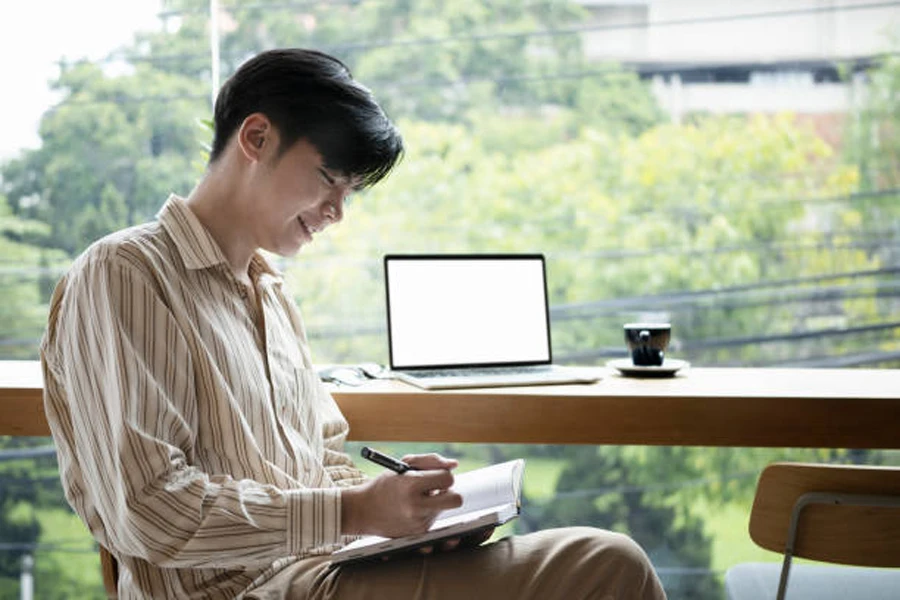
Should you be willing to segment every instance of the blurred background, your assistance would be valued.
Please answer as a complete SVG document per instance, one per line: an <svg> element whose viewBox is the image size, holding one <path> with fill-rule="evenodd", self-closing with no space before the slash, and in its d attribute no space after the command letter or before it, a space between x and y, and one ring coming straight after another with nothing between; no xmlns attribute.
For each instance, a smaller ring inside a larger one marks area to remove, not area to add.
<svg viewBox="0 0 900 600"><path fill-rule="evenodd" d="M900 2L793 0L727 3L710 0L339 0L325 1L89 0L10 0L0 5L4 126L0 146L0 359L37 359L51 291L74 257L106 232L152 219L171 191L186 196L205 168L212 100L221 82L255 52L279 46L313 47L339 56L374 93L402 130L408 151L387 182L353 197L341 226L330 229L293 259L275 259L306 318L314 359L319 363L388 362L381 256L389 252L543 252L547 257L554 358L561 363L599 365L625 354L621 324L631 320L667 320L674 326L670 355L700 366L898 368L900 360ZM779 560L754 546L745 530L753 488L761 466L778 458L897 465L898 454L884 451L797 449L386 444L378 447L395 453L433 449L461 459L464 469L520 455L528 459L525 514L511 529L522 531L563 524L589 524L630 533L648 550L672 598L721 599L723 570L743 560ZM0 438L0 599L17 598L26 569L37 598L103 597L96 547L63 499L50 439Z"/></svg>

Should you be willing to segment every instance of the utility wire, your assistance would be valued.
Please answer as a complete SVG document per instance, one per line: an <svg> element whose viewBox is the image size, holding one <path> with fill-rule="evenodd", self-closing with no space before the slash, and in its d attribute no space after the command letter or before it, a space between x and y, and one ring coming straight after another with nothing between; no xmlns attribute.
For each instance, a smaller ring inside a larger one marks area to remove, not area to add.
<svg viewBox="0 0 900 600"><path fill-rule="evenodd" d="M236 3L221 6L222 10L237 12L264 9L291 9L316 8L325 9L342 6L358 7L363 4L362 0L319 0L307 1L257 2ZM208 13L206 8L200 8L189 7L187 8L161 11L156 14L161 19L187 14ZM523 8L542 6L567 6L568 2L556 0L551 0L540 2L536 1L528 2L522 2L518 5ZM388 0L364 0L367 6L375 4L386 4Z"/></svg>
<svg viewBox="0 0 900 600"><path fill-rule="evenodd" d="M862 335L900 329L900 322L895 321L884 323L875 323L855 327L839 328L827 328L775 334L740 336L694 340L678 339L678 352L693 352L747 346L757 346L774 343L793 342L804 340ZM612 355L626 355L626 350L617 348L601 348L590 350L577 350L567 354L570 360L575 355L582 359L606 357Z"/></svg>
<svg viewBox="0 0 900 600"><path fill-rule="evenodd" d="M635 65L629 65L622 70L608 68L590 69L566 72L540 73L512 73L462 74L452 79L431 77L408 79L381 78L375 77L366 79L367 85L383 92L390 90L401 90L419 87L452 87L482 82L492 83L501 85L511 83L540 83L593 78L598 80L601 85L615 85L602 80L612 75L631 73ZM65 106L128 105L159 102L166 103L187 100L208 99L207 94L180 94L174 95L132 96L107 99L97 98L80 100L66 99L47 110L51 112ZM670 67L672 68L652 69L653 73L669 73L684 72L691 67ZM720 67L698 65L692 70L713 69L734 66L729 63ZM779 62L764 63L767 69ZM785 61L785 64L794 64L794 61Z"/></svg>
<svg viewBox="0 0 900 600"><path fill-rule="evenodd" d="M855 279L867 277L883 276L900 274L900 265L875 269L859 270L767 280L746 284L701 289L697 290L688 290L602 300L576 304L557 305L556 310L557 316L591 307L635 304L640 303L657 305L688 298L698 298L740 293L750 291L775 288L780 290L792 287L842 279ZM551 314L555 313L552 308Z"/></svg>
<svg viewBox="0 0 900 600"><path fill-rule="evenodd" d="M847 368L867 365L900 362L900 350L895 351L884 351L868 352L860 354L848 354L836 356L823 356L800 359L791 359L779 360L775 366L787 368Z"/></svg>
<svg viewBox="0 0 900 600"><path fill-rule="evenodd" d="M713 296L703 299L688 299L676 302L639 303L627 304L612 301L610 307L585 310L557 317L555 310L551 306L551 321L563 327L566 322L602 321L612 319L619 321L622 316L658 310L685 315L690 315L697 312L748 310L766 308L784 308L794 305L802 305L811 306L857 299L871 299L890 300L900 297L900 282L889 281L859 284L818 287L808 290L784 290L766 294L754 293L728 298Z"/></svg>
<svg viewBox="0 0 900 600"><path fill-rule="evenodd" d="M702 350L726 348L742 346L825 338L882 332L900 329L900 321L891 321L844 328L827 328L778 334L762 335L754 335L720 338L707 338L699 340L680 340L679 349L686 352Z"/></svg>
<svg viewBox="0 0 900 600"><path fill-rule="evenodd" d="M96 547L73 547L65 544L30 542L0 542L0 552L55 552L78 553L97 553Z"/></svg>
<svg viewBox="0 0 900 600"><path fill-rule="evenodd" d="M776 254L780 256L795 256L807 253L827 251L833 254L850 251L873 251L900 248L900 234L891 238L885 239L858 238L860 240L824 241L804 243L784 243L733 245L707 248L691 248L680 245L672 246L656 246L639 249L599 249L588 252L576 252L549 250L545 252L546 257L565 261L580 260L603 261L646 260L657 260L662 256L670 258L713 258L736 254L762 256ZM11 277L18 277L19 281L0 283L0 288L9 285L25 284L41 277L58 277L68 272L69 266L45 267L19 266L0 266L0 278ZM327 260L311 256L302 263L308 267ZM522 231L511 227L511 231Z"/></svg>
<svg viewBox="0 0 900 600"><path fill-rule="evenodd" d="M552 324L561 324L569 321L594 319L654 308L671 312L675 310L683 311L743 308L740 304L720 304L710 302L717 297L701 302L697 298L676 303L655 296L652 300L617 299L590 303L591 309L585 310L583 305L577 305L577 310L569 312L572 305L550 306L550 318ZM781 337L791 340L813 337L858 334L900 327L900 322L889 321L843 328L832 328L783 334L732 337L683 343L710 346L730 346L772 341L781 341ZM313 321L307 325L310 339L356 338L364 336L385 335L386 329L383 323L359 323L348 326L319 326ZM851 286L834 286L824 291L817 289L813 290L805 300L814 302L844 300L839 288ZM859 294L860 298L887 297L897 297L900 283L891 281L884 284L894 293L882 295L876 290L869 294ZM773 300L766 304L780 305L799 301L792 298ZM605 310L598 305L613 305L615 310Z"/></svg>
<svg viewBox="0 0 900 600"><path fill-rule="evenodd" d="M432 45L442 45L466 42L481 42L494 40L517 39L535 37L551 37L591 32L634 30L632 29L649 30L654 28L783 18L814 14L882 9L900 6L900 2L877 2L861 4L814 6L803 8L712 16L669 19L639 23L634 22L610 24L584 25L528 31L480 33L461 36L451 36L424 38L374 40L366 42L343 42L321 45L322 50L334 52L342 50L355 51L396 46L409 47ZM191 58L200 56L200 54L184 54L181 58ZM233 61L243 55L236 55L227 57ZM257 3L256 7L265 6Z"/></svg>
<svg viewBox="0 0 900 600"><path fill-rule="evenodd" d="M49 457L49 456L56 457L56 448L53 446L43 446L40 447L8 449L0 450L0 462L4 461L25 459Z"/></svg>

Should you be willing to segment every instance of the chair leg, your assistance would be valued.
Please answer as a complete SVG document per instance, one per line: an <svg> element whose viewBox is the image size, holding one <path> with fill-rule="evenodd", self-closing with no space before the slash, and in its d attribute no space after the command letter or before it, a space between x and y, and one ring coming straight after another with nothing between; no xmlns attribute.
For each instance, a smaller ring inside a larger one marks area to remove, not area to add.
<svg viewBox="0 0 900 600"><path fill-rule="evenodd" d="M789 572L791 566L792 556L790 552L785 552L780 576L776 600L784 600L787 584Z"/></svg>

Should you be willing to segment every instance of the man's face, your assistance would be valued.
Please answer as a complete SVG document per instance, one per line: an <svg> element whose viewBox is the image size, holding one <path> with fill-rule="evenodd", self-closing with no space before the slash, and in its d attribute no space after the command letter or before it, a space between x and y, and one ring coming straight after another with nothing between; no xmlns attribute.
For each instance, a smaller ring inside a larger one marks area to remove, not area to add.
<svg viewBox="0 0 900 600"><path fill-rule="evenodd" d="M346 197L355 190L357 181L327 169L319 152L313 145L304 140L300 140L279 157L277 143L272 143L256 167L253 182L253 189L258 208L258 219L254 228L256 241L259 247L283 256L293 255L317 233L342 219Z"/></svg>

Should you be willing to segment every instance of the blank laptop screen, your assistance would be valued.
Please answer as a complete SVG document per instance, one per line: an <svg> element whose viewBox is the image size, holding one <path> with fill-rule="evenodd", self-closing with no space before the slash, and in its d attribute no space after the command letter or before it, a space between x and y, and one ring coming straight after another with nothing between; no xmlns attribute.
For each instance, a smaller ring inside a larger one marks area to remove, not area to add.
<svg viewBox="0 0 900 600"><path fill-rule="evenodd" d="M488 257L480 256L417 257L390 255L385 257L390 354L392 368L549 363L551 359L544 262L542 255Z"/></svg>

